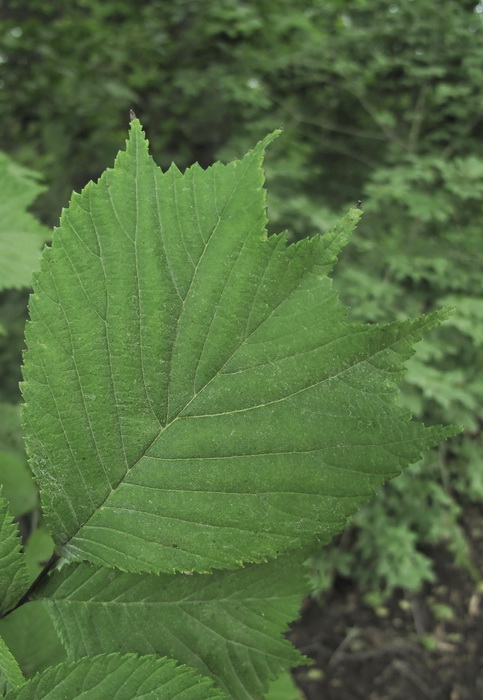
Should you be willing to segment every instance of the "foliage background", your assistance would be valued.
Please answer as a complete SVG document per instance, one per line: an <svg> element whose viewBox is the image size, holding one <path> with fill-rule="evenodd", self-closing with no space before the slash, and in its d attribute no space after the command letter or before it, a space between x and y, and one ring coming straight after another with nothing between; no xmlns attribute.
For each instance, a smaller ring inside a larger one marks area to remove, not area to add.
<svg viewBox="0 0 483 700"><path fill-rule="evenodd" d="M283 123L286 133L269 151L267 170L270 188L269 213L273 232L288 228L294 238L323 234L346 208L361 199L366 214L335 278L340 295L352 306L353 319L374 322L415 315L451 303L457 308L453 318L424 342L410 364L404 390L406 404L427 423L456 422L466 427L462 435L440 448L376 495L374 502L360 511L351 530L334 547L313 560L314 590L328 588L336 572L355 578L375 604L399 585L413 591L435 576L426 546L443 542L478 577L459 518L466 503L483 499L483 472L481 439L483 386L483 284L482 280L483 106L480 71L483 64L483 6L464 0L407 0L303 1L269 0L264 2L175 0L171 3L81 0L59 4L38 0L5 0L0 21L0 148L20 164L41 172L46 187L33 209L43 223L54 226L73 189L78 191L110 165L125 137L130 107L142 118L156 160L166 167L173 159L181 168L197 160L204 165L238 156L265 134ZM6 291L0 295L0 364L3 402L18 402L17 382L26 293ZM3 436L2 453L23 461L15 437L18 425ZM38 527L35 497L30 511L22 513L25 534Z"/></svg>

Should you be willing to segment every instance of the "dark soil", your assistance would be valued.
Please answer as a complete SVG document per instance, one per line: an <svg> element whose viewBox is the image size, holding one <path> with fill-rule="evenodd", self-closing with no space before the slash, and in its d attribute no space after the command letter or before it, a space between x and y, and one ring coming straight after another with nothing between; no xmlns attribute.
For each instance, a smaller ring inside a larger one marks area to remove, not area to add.
<svg viewBox="0 0 483 700"><path fill-rule="evenodd" d="M431 551L439 581L415 596L399 591L377 612L364 604L362 594L351 581L339 580L321 608L314 600L306 600L300 621L294 624L290 639L305 655L314 659L314 665L295 669L294 677L305 698L311 700L483 700L483 587L465 570L455 566L447 551L442 548ZM465 527L472 546L473 561L478 571L483 574L483 508L471 507L465 517Z"/></svg>

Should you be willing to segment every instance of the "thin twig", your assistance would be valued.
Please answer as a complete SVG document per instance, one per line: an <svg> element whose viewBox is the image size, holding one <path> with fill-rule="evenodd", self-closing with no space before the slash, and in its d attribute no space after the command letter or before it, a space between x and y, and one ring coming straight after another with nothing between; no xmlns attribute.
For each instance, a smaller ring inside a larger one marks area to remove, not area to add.
<svg viewBox="0 0 483 700"><path fill-rule="evenodd" d="M354 638L359 634L359 630L353 626L348 632L346 636L335 650L331 656L328 663L329 666L334 665L337 661L338 657L343 656L343 650L348 647Z"/></svg>
<svg viewBox="0 0 483 700"><path fill-rule="evenodd" d="M360 93L357 89L349 87L349 84L332 83L334 86L344 90L357 99L360 104L385 136L386 140L390 141L402 147L407 151L407 146L404 140L400 139L393 130L387 127L384 123L380 121L377 115L377 111L367 99L367 98Z"/></svg>
<svg viewBox="0 0 483 700"><path fill-rule="evenodd" d="M60 555L54 554L44 568L32 583L24 594L15 605L0 616L0 619L3 619L23 605L31 600L33 594L39 585L50 572L60 558Z"/></svg>
<svg viewBox="0 0 483 700"><path fill-rule="evenodd" d="M408 138L408 151L412 152L415 150L416 144L419 138L424 114L423 107L428 91L428 83L425 83L420 90L413 111L414 118L413 116Z"/></svg>
<svg viewBox="0 0 483 700"><path fill-rule="evenodd" d="M338 653L338 649L332 656L329 665L333 665L341 663L352 662L358 662L367 660L390 654L404 654L416 651L419 647L412 643L397 643L399 644L388 645L384 647L357 652L347 653ZM338 654L337 658L334 662L333 660L337 653Z"/></svg>
<svg viewBox="0 0 483 700"><path fill-rule="evenodd" d="M413 683L426 697L430 698L434 697L432 689L416 674L412 670L408 668L407 663L400 660L394 660L393 665L395 669Z"/></svg>
<svg viewBox="0 0 483 700"><path fill-rule="evenodd" d="M444 160L448 160L453 154L462 140L464 138L468 136L471 132L483 118L483 113L479 113L467 124L465 129L460 131L455 137L443 150L440 157Z"/></svg>

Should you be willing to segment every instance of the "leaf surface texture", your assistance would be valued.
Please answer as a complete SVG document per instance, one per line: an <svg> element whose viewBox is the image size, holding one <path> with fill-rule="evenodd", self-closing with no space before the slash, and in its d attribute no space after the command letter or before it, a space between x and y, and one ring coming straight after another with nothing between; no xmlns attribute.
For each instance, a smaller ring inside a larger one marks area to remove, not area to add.
<svg viewBox="0 0 483 700"><path fill-rule="evenodd" d="M73 564L54 574L38 595L52 619L71 659L116 650L172 657L214 679L220 688L236 700L261 697L267 689L269 679L275 678L281 671L304 662L303 656L283 637L291 620L297 617L301 598L309 589L302 564L304 556L298 553L262 564L250 565L240 570L217 572L213 574L175 575L130 574L86 564Z"/></svg>
<svg viewBox="0 0 483 700"><path fill-rule="evenodd" d="M6 696L7 700L81 700L99 700L107 698L118 700L219 700L223 697L220 692L212 688L209 679L204 679L189 669L178 667L174 661L166 659L157 659L151 656L141 657L129 655L112 654L83 659L74 663L64 663L49 668L34 677L18 689L10 691Z"/></svg>
<svg viewBox="0 0 483 700"><path fill-rule="evenodd" d="M32 468L40 485L44 510L59 551L67 560L81 559L134 572L206 571L240 566L245 561L262 561L315 540L327 542L372 490L448 433L414 423L395 401L396 384L413 343L445 314L383 326L349 326L327 274L360 213L353 209L332 233L287 246L284 234L267 238L262 162L269 137L239 161L202 170L197 164L182 174L174 165L164 174L151 159L139 122L134 120L126 151L119 154L114 168L73 197L35 278L24 370L25 426Z"/></svg>

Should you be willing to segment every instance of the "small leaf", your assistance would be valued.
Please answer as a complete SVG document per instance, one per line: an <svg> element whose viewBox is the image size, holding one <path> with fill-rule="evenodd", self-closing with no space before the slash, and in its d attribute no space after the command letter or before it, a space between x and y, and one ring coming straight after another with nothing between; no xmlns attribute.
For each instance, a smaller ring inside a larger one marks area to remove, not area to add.
<svg viewBox="0 0 483 700"><path fill-rule="evenodd" d="M25 681L18 664L14 657L2 638L0 637L0 695L4 695L7 690L14 688L20 685Z"/></svg>
<svg viewBox="0 0 483 700"><path fill-rule="evenodd" d="M4 613L15 605L28 588L29 582L28 573L25 565L24 556L21 552L21 542L17 526L13 521L13 517L6 501L3 496L2 488L0 485L0 614Z"/></svg>
<svg viewBox="0 0 483 700"><path fill-rule="evenodd" d="M47 669L30 680L18 689L8 692L5 700L77 700L99 700L112 697L118 700L191 700L221 700L224 696L212 687L211 681L198 675L190 669L179 667L170 659L157 659L151 656L138 657L134 655L109 654L90 658L84 658L74 663L63 663Z"/></svg>
<svg viewBox="0 0 483 700"><path fill-rule="evenodd" d="M297 616L301 597L309 589L302 564L304 557L301 553L235 571L188 575L163 575L129 574L85 564L67 566L54 573L38 594L55 625L71 658L118 650L122 652L153 653L170 656L210 677L233 699L245 700L262 696L270 679L275 677L284 669L304 663L304 659L283 636L289 623Z"/></svg>
<svg viewBox="0 0 483 700"><path fill-rule="evenodd" d="M126 152L119 155L114 168L73 198L33 283L24 370L25 422L32 469L39 482L45 513L59 552L69 560L81 559L134 572L206 571L240 566L244 561L258 562L316 540L327 542L380 483L420 457L421 451L455 431L420 426L396 405L396 386L416 339L445 317L445 312L412 321L380 326L350 325L326 275L362 212L352 209L331 234L287 246L285 235L267 237L262 162L270 136L240 161L203 170L196 165L181 174L173 165L164 175L149 157L139 122L134 119Z"/></svg>

